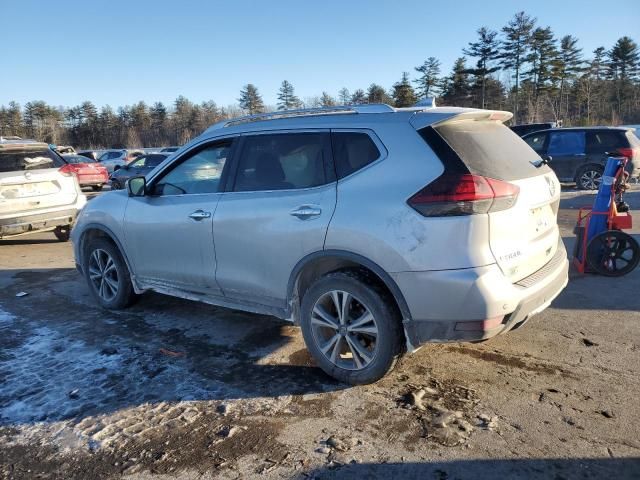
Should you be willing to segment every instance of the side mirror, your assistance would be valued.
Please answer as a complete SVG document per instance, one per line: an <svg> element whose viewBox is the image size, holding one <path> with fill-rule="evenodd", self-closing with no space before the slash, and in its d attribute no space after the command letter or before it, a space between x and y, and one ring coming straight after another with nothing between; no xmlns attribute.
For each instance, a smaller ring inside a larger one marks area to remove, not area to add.
<svg viewBox="0 0 640 480"><path fill-rule="evenodd" d="M541 155L542 163L546 165L548 165L552 160L552 156L548 155Z"/></svg>
<svg viewBox="0 0 640 480"><path fill-rule="evenodd" d="M126 181L126 186L128 193L129 197L141 197L145 196L146 190L146 180L144 176L139 176L137 177L132 177Z"/></svg>

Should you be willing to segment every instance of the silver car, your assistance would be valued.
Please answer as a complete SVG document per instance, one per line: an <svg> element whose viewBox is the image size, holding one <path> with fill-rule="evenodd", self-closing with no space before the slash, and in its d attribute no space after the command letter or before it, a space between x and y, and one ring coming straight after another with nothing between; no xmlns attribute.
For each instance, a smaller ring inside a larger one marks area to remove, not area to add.
<svg viewBox="0 0 640 480"><path fill-rule="evenodd" d="M216 124L145 176L129 179L126 190L107 193L93 200L82 212L72 233L76 262L98 304L111 309L127 307L140 294L148 290L247 311L270 314L301 326L306 345L320 367L335 378L357 385L381 379L404 351L414 351L424 342L479 341L517 328L548 306L567 284L568 261L556 222L561 190L556 176L528 145L501 123L512 117L506 112L452 108L421 108L395 109L384 104L272 113L235 119Z"/></svg>
<svg viewBox="0 0 640 480"><path fill-rule="evenodd" d="M0 238L4 238L42 231L52 231L60 241L68 241L72 224L78 212L86 204L86 197L82 194L73 170L61 157L51 150L47 144L28 140L0 140Z"/></svg>

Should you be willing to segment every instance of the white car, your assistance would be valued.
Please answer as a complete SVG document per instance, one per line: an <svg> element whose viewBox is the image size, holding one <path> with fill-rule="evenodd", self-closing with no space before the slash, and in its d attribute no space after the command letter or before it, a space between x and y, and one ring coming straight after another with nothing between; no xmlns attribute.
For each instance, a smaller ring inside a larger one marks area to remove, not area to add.
<svg viewBox="0 0 640 480"><path fill-rule="evenodd" d="M82 193L72 169L60 156L51 150L47 144L28 140L0 140L0 239L40 231L52 231L60 241L68 241L71 227L78 213L86 203L86 198Z"/></svg>
<svg viewBox="0 0 640 480"><path fill-rule="evenodd" d="M109 173L122 167L138 156L139 156L145 153L140 150L113 149L107 150L102 153L98 159L99 163L106 167Z"/></svg>

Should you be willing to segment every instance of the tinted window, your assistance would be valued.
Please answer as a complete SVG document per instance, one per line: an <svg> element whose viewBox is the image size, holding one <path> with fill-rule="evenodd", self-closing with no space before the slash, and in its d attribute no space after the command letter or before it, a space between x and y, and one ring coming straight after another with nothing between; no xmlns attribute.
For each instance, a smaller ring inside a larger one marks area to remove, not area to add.
<svg viewBox="0 0 640 480"><path fill-rule="evenodd" d="M566 131L564 132L551 132L548 149L547 151L549 155L573 155L585 153L585 131Z"/></svg>
<svg viewBox="0 0 640 480"><path fill-rule="evenodd" d="M589 153L599 153L612 152L619 148L628 146L624 132L620 131L591 131L587 133L587 149Z"/></svg>
<svg viewBox="0 0 640 480"><path fill-rule="evenodd" d="M351 132L331 132L333 155L336 166L336 172L339 179L345 177L371 163L380 157L380 152L370 136L365 133Z"/></svg>
<svg viewBox="0 0 640 480"><path fill-rule="evenodd" d="M259 191L307 188L325 184L324 157L326 134L320 133L298 133L293 134L261 135L246 137L238 162L238 169L234 191Z"/></svg>
<svg viewBox="0 0 640 480"><path fill-rule="evenodd" d="M471 120L446 123L434 129L428 127L423 129L419 132L449 169L481 175L500 180L515 180L548 173L550 169L545 165L540 164L541 160L538 154L533 150L518 136L502 123L491 121L478 121Z"/></svg>
<svg viewBox="0 0 640 480"><path fill-rule="evenodd" d="M155 195L169 195L213 193L217 192L224 166L230 150L230 142L206 147L190 155L160 179L155 185L153 189Z"/></svg>
<svg viewBox="0 0 640 480"><path fill-rule="evenodd" d="M7 172L29 170L52 168L57 168L63 165L64 161L55 153L48 149L40 148L36 149L16 149L6 150L0 149L0 172Z"/></svg>
<svg viewBox="0 0 640 480"><path fill-rule="evenodd" d="M145 166L148 167L155 167L157 166L164 161L167 157L163 155L151 155L146 157Z"/></svg>
<svg viewBox="0 0 640 480"><path fill-rule="evenodd" d="M547 133L542 133L540 134L533 134L523 139L527 144L537 152L539 153L543 152L545 143L547 138Z"/></svg>

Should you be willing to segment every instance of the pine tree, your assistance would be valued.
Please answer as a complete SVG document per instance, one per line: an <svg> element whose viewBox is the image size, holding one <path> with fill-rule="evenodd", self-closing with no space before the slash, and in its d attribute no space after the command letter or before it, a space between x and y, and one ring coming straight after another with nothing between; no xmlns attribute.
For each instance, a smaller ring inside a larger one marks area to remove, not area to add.
<svg viewBox="0 0 640 480"><path fill-rule="evenodd" d="M607 75L613 82L617 115L623 116L623 110L625 105L632 95L634 90L632 81L636 79L640 68L640 55L637 44L630 38L626 36L620 38L607 54L608 60L608 70Z"/></svg>
<svg viewBox="0 0 640 480"><path fill-rule="evenodd" d="M343 105L348 105L351 99L351 96L349 90L345 87L343 87L339 92L338 96L340 104Z"/></svg>
<svg viewBox="0 0 640 480"><path fill-rule="evenodd" d="M491 66L491 63L499 57L499 43L497 39L497 32L490 30L484 26L477 30L478 38L477 42L470 42L468 48L463 49L463 53L472 57L477 58L476 68L467 71L478 78L478 82L481 86L481 100L480 105L484 109L486 104L485 100L486 80L487 76L500 69L498 66Z"/></svg>
<svg viewBox="0 0 640 480"><path fill-rule="evenodd" d="M413 106L417 100L416 95L410 83L408 72L403 72L401 80L393 85L393 94L392 94L396 107L406 107Z"/></svg>
<svg viewBox="0 0 640 480"><path fill-rule="evenodd" d="M240 97L238 100L240 108L242 109L251 115L264 112L265 107L261 96L260 95L256 86L252 84L248 84L240 91Z"/></svg>
<svg viewBox="0 0 640 480"><path fill-rule="evenodd" d="M350 104L354 105L363 104L367 103L367 97L363 89L357 89L352 95L350 100Z"/></svg>
<svg viewBox="0 0 640 480"><path fill-rule="evenodd" d="M578 42L577 38L570 35L565 35L560 42L560 48L558 52L553 71L556 81L559 81L559 91L556 103L556 112L559 117L563 117L563 99L566 95L567 87L567 83L576 79L578 75L583 69L583 64L582 49L577 46ZM569 110L568 98L565 112Z"/></svg>
<svg viewBox="0 0 640 480"><path fill-rule="evenodd" d="M556 68L558 56L554 35L550 27L543 28L539 27L532 31L529 47L530 51L525 60L530 64L530 69L523 73L525 80L531 83L533 94L533 110L531 120L538 121L537 117L538 113L540 100L541 96L552 88L552 80L554 80L554 69ZM556 108L556 120L558 120L558 114Z"/></svg>
<svg viewBox="0 0 640 480"><path fill-rule="evenodd" d="M378 84L372 83L369 87L367 91L367 99L368 103L373 104L392 104L393 100L388 94L384 88Z"/></svg>
<svg viewBox="0 0 640 480"><path fill-rule="evenodd" d="M285 79L282 83L277 97L279 101L278 104L278 110L287 110L292 109L299 108L301 104L300 99L295 95L295 91L293 85Z"/></svg>
<svg viewBox="0 0 640 480"><path fill-rule="evenodd" d="M458 106L469 106L469 101L471 86L469 80L469 76L465 57L460 57L455 60L451 75L446 77L443 83L442 98L447 105Z"/></svg>
<svg viewBox="0 0 640 480"><path fill-rule="evenodd" d="M515 86L514 91L515 97L513 122L518 123L520 73L529 52L529 48L531 33L535 25L536 19L529 16L522 11L515 14L514 17L501 29L505 38L502 42L500 55L502 68L514 70L513 77L515 80Z"/></svg>
<svg viewBox="0 0 640 480"><path fill-rule="evenodd" d="M607 54L606 50L603 46L596 48L593 52L593 58L590 64L590 72L597 80L601 80L606 75L606 71L607 67L605 58Z"/></svg>
<svg viewBox="0 0 640 480"><path fill-rule="evenodd" d="M323 91L321 96L320 103L322 107L331 107L336 105L336 100L330 95L325 91Z"/></svg>
<svg viewBox="0 0 640 480"><path fill-rule="evenodd" d="M436 89L440 84L441 80L439 76L441 72L440 68L441 64L439 60L434 57L428 57L422 65L414 69L422 75L418 79L413 81L418 85L417 90L418 98L426 98L432 96L436 97Z"/></svg>

